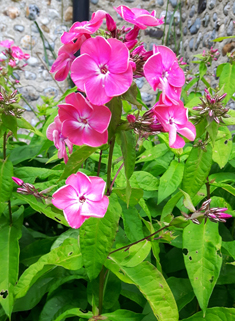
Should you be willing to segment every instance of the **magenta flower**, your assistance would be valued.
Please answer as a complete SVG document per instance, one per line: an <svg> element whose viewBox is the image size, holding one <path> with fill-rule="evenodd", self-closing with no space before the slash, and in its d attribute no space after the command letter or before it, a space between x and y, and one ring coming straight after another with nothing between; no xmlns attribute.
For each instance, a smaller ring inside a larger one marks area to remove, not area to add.
<svg viewBox="0 0 235 321"><path fill-rule="evenodd" d="M131 23L135 25L141 29L145 29L149 26L157 26L163 24L164 22L163 18L159 19L156 18L156 12L155 10L150 13L146 10L137 8L132 8L131 10L128 6L121 5L121 6L114 8L122 18L126 21Z"/></svg>
<svg viewBox="0 0 235 321"><path fill-rule="evenodd" d="M51 73L55 73L56 71L55 78L58 81L62 81L66 79L70 70L71 65L73 61L76 57L74 55L81 47L82 43L87 39L87 35L80 35L74 44L73 42L66 44L65 44L59 49L57 58L53 64L50 71Z"/></svg>
<svg viewBox="0 0 235 321"><path fill-rule="evenodd" d="M154 45L153 50L153 54L147 61L144 66L144 74L147 80L154 90L158 88L162 90L162 98L164 103L168 105L175 104L179 101L181 92L181 88L185 82L185 76L183 70L179 67L175 53L170 49L164 46L158 46Z"/></svg>
<svg viewBox="0 0 235 321"><path fill-rule="evenodd" d="M52 196L53 197L52 202L56 207L63 210L66 219L69 225L73 228L79 228L84 222L84 221L90 217L102 218L105 214L107 210L109 203L108 197L104 195L106 182L105 184L104 180L98 177L90 177L80 172L76 173L78 174L73 174L67 178L66 185L57 190Z"/></svg>
<svg viewBox="0 0 235 321"><path fill-rule="evenodd" d="M15 41L11 40L7 39L8 40L4 40L0 42L0 46L4 47L9 49L12 45L14 42Z"/></svg>
<svg viewBox="0 0 235 321"><path fill-rule="evenodd" d="M8 63L8 65L12 67L12 68L16 66L16 64L15 60L10 59Z"/></svg>
<svg viewBox="0 0 235 321"><path fill-rule="evenodd" d="M21 186L25 183L24 182L22 179L16 177L12 177L12 179L17 185Z"/></svg>
<svg viewBox="0 0 235 321"><path fill-rule="evenodd" d="M13 57L18 59L20 60L24 59L24 54L22 50L17 46L12 46L11 48L12 52L13 53L11 53Z"/></svg>
<svg viewBox="0 0 235 321"><path fill-rule="evenodd" d="M181 148L185 145L185 141L176 133L178 133L184 136L188 139L192 141L196 138L196 131L195 127L192 123L188 121L188 114L187 116L188 111L180 100L178 105L167 106L162 102L162 98L160 95L160 100L152 109L154 113L157 117L161 124L165 132L169 132L169 146L172 148Z"/></svg>
<svg viewBox="0 0 235 321"><path fill-rule="evenodd" d="M114 96L118 96L126 92L131 85L133 78L132 68L129 62L129 52L126 46L119 40L111 38L107 40L100 36L93 38L91 38L84 42L81 47L81 55L74 60L71 67L71 77L79 90L84 91L91 102L96 105L102 105L110 101Z"/></svg>
<svg viewBox="0 0 235 321"><path fill-rule="evenodd" d="M97 31L103 23L103 19L105 18L107 13L103 10L99 10L93 13L90 21L76 22L73 24L69 31L70 32L64 32L64 33L61 38L61 42L65 44L69 43L74 40L78 38L78 36L82 34L86 34L90 35Z"/></svg>
<svg viewBox="0 0 235 321"><path fill-rule="evenodd" d="M109 109L105 106L97 106L90 103L82 94L78 93L72 93L65 98L65 104L59 105L59 116L62 123L63 121L62 131L63 135L68 138L74 144L79 146L84 144L93 147L97 147L107 143L108 137L108 133L107 129L111 118L111 113Z"/></svg>
<svg viewBox="0 0 235 321"><path fill-rule="evenodd" d="M50 124L47 129L46 135L49 140L53 141L55 146L58 150L58 158L64 158L64 162L67 163L68 159L68 156L66 150L65 143L68 147L70 155L72 153L73 145L72 143L67 137L63 136L62 131L62 124L59 118L59 116L56 116L53 123Z"/></svg>

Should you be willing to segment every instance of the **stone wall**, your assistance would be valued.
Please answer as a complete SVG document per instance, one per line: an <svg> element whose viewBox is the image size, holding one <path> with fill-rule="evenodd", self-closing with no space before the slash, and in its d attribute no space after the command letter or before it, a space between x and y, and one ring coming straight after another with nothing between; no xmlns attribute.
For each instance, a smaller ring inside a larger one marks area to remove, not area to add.
<svg viewBox="0 0 235 321"><path fill-rule="evenodd" d="M11 39L25 51L31 55L25 70L15 73L15 77L20 80L20 86L19 90L34 107L42 102L40 95L58 98L61 92L68 86L66 82L60 83L58 88L51 75L48 72L45 60L42 42L34 21L35 19L43 31L47 39L46 46L49 59L49 63L51 66L54 60L48 48L48 42L56 53L61 45L60 41L60 37L64 30L68 30L72 23L72 11L71 0L42 0L37 2L30 0L18 0L10 1L0 0L0 41L6 39ZM150 28L145 31L141 31L143 39L146 49L150 50L154 44L165 44L169 26L172 23L168 41L169 46L173 49L178 48L180 53L187 62L192 60L194 54L201 52L205 49L210 48L213 44L211 40L221 36L228 36L233 35L234 30L235 10L235 1L211 0L183 0L180 7L178 0L90 0L91 13L99 9L105 10L117 19L119 27L124 24L120 16L116 13L112 6L123 4L133 7L140 7L149 10L156 10L159 18L167 12L165 34L165 39L163 42L164 29L164 25L154 28ZM137 80L137 84L141 91L143 101L148 104L152 104L155 99L155 93L150 89L148 84L147 85L143 78ZM214 62L211 71L215 73L216 66L220 63L226 61L226 56L222 57L222 50L224 53L235 47L235 42L224 41L213 46L219 49L221 55L218 62ZM213 86L217 83L213 76L207 79ZM35 120L32 116L31 124L35 124ZM193 68L192 64L189 68Z"/></svg>

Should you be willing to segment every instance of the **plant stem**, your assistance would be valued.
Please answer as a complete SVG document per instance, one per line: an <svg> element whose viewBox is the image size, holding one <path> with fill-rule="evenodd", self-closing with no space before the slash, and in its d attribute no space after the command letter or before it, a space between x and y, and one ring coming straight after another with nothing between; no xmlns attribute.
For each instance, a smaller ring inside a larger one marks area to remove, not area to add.
<svg viewBox="0 0 235 321"><path fill-rule="evenodd" d="M3 158L5 161L6 157L6 146L7 138L7 134L5 131L3 138ZM9 199L8 201L8 205L9 215L10 220L10 224L11 226L13 222L12 218L11 203Z"/></svg>
<svg viewBox="0 0 235 321"><path fill-rule="evenodd" d="M207 199L208 201L211 197L210 192L210 187L209 178L207 177L206 185L207 193Z"/></svg>
<svg viewBox="0 0 235 321"><path fill-rule="evenodd" d="M171 225L167 225L165 226L153 233L148 236L145 237L139 240L128 245L124 246L109 253L109 255L110 255L123 249L128 249L132 246L150 238L163 230L170 226Z"/></svg>
<svg viewBox="0 0 235 321"><path fill-rule="evenodd" d="M124 163L122 163L122 164L118 170L110 186L110 191L111 191L115 181L122 168L124 165Z"/></svg>
<svg viewBox="0 0 235 321"><path fill-rule="evenodd" d="M104 282L105 278L104 270L104 266L103 265L99 276L99 315L103 314L102 313L103 297Z"/></svg>
<svg viewBox="0 0 235 321"><path fill-rule="evenodd" d="M111 192L110 188L111 182L111 178L112 162L113 153L115 141L115 136L111 139L110 143L109 156L108 160L107 177L107 193L105 194L110 195Z"/></svg>
<svg viewBox="0 0 235 321"><path fill-rule="evenodd" d="M100 172L101 163L102 157L102 152L103 152L101 149L100 153L98 167L97 172L97 176L99 176Z"/></svg>
<svg viewBox="0 0 235 321"><path fill-rule="evenodd" d="M162 40L162 46L164 43L165 34L166 24L168 10L169 0L167 2L166 11L166 15L164 19L165 23L164 24L164 28Z"/></svg>

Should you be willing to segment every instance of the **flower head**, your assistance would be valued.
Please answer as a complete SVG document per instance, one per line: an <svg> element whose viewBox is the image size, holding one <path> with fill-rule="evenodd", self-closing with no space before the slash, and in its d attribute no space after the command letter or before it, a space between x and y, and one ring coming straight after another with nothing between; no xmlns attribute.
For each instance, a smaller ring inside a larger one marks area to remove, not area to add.
<svg viewBox="0 0 235 321"><path fill-rule="evenodd" d="M167 106L163 103L161 95L159 102L153 107L153 111L159 120L165 132L169 132L169 146L172 148L181 148L185 145L185 141L176 133L178 133L184 136L188 139L192 141L196 138L196 131L195 127L192 123L188 121L188 111L183 105L182 101L179 101L179 105L175 105Z"/></svg>
<svg viewBox="0 0 235 321"><path fill-rule="evenodd" d="M72 143L67 137L63 136L62 131L62 124L59 118L59 116L56 116L53 123L52 123L48 126L46 134L48 139L54 142L55 147L58 149L58 158L64 158L65 163L67 163L68 159L68 158L65 145L67 145L69 150L70 155L72 153L73 145Z"/></svg>
<svg viewBox="0 0 235 321"><path fill-rule="evenodd" d="M179 100L181 92L181 88L185 82L185 76L183 70L179 67L176 55L172 50L164 46L158 46L154 45L153 50L153 54L146 62L144 66L144 74L147 80L154 90L158 88L162 90L162 98L163 102L167 105L176 104Z"/></svg>
<svg viewBox="0 0 235 321"><path fill-rule="evenodd" d="M131 64L129 62L129 52L126 46L119 40L111 38L107 40L100 36L93 38L91 38L84 42L81 47L81 55L74 60L71 67L71 77L78 89L86 93L87 96L91 103L98 105L102 105L110 101L114 96L118 96L126 92L131 85L133 77L132 68Z"/></svg>
<svg viewBox="0 0 235 321"><path fill-rule="evenodd" d="M52 202L56 207L63 210L66 219L69 225L73 228L79 228L84 222L84 221L90 217L94 217L101 218L105 215L108 207L109 201L108 197L104 195L105 189L105 184L104 180L98 177L90 177L80 172L76 173L78 174L73 174L67 178L66 185L57 190L52 196L53 197Z"/></svg>
<svg viewBox="0 0 235 321"><path fill-rule="evenodd" d="M9 48L13 45L14 41L12 40L6 39L8 40L4 40L0 42L0 46L10 49Z"/></svg>
<svg viewBox="0 0 235 321"><path fill-rule="evenodd" d="M25 55L21 49L17 46L12 46L11 48L12 52L13 53L11 53L13 57L18 59L21 60L25 58Z"/></svg>
<svg viewBox="0 0 235 321"><path fill-rule="evenodd" d="M107 143L108 138L108 134L107 130L111 117L111 113L107 106L97 106L90 103L88 101L82 94L78 93L72 93L65 98L65 104L59 105L59 116L62 123L63 121L62 131L63 135L68 138L74 144L79 146L84 144L89 146L96 147L100 146Z"/></svg>
<svg viewBox="0 0 235 321"><path fill-rule="evenodd" d="M163 19L157 19L156 16L156 12L155 10L150 13L146 10L137 8L133 8L131 9L125 5L121 5L116 8L114 6L114 8L122 18L126 21L131 23L135 25L141 29L145 29L149 26L156 26L160 25L164 23Z"/></svg>

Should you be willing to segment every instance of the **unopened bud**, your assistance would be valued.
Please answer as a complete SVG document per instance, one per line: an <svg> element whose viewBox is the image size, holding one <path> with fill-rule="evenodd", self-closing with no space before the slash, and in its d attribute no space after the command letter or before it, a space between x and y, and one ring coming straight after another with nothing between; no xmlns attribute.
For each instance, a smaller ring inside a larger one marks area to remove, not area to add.
<svg viewBox="0 0 235 321"><path fill-rule="evenodd" d="M128 122L131 123L135 123L136 119L136 117L134 115L128 114L127 117Z"/></svg>
<svg viewBox="0 0 235 321"><path fill-rule="evenodd" d="M115 30L116 28L116 24L112 17L108 14L106 14L106 20L107 30L111 32Z"/></svg>
<svg viewBox="0 0 235 321"><path fill-rule="evenodd" d="M22 186L24 183L22 179L21 181L21 179L16 177L12 177L12 179L17 185Z"/></svg>

